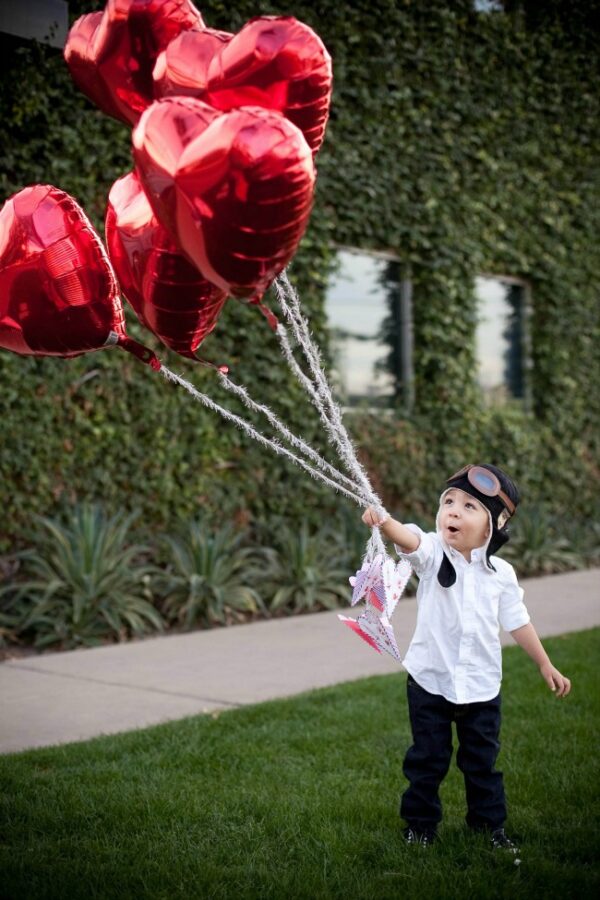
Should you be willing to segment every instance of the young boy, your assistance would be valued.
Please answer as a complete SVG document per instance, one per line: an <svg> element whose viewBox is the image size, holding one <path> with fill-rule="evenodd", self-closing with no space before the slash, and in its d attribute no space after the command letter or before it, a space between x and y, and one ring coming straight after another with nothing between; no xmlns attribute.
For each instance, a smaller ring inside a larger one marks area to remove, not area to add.
<svg viewBox="0 0 600 900"><path fill-rule="evenodd" d="M499 751L501 658L499 623L538 665L542 676L559 698L568 695L571 682L552 665L529 618L512 565L493 555L508 539L507 525L520 500L513 481L495 465L466 466L446 481L437 516L435 533L424 533L417 525L404 525L370 507L363 515L364 524L378 527L412 565L419 579L417 625L403 664L408 673L407 692L413 743L405 757L403 771L410 784L402 796L400 814L407 824L404 835L408 843L431 844L442 816L438 789L449 768L452 752L452 721L456 726L458 740L457 763L464 776L467 802L467 826L490 834L493 848L519 852L504 830L506 810L502 773L493 768Z"/></svg>

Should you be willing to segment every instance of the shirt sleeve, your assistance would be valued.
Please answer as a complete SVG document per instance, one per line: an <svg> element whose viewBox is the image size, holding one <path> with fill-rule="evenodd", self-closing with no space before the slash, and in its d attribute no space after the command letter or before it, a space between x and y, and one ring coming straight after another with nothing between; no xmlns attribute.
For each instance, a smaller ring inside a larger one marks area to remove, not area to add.
<svg viewBox="0 0 600 900"><path fill-rule="evenodd" d="M397 552L400 557L408 560L411 564L417 576L421 576L433 562L435 555L435 545L432 535L423 531L418 525L412 523L404 525L420 539L419 546L413 552L407 553L402 550L398 545L394 545Z"/></svg>
<svg viewBox="0 0 600 900"><path fill-rule="evenodd" d="M508 566L507 577L502 589L502 592L499 599L499 621L501 626L505 631L510 632L515 630L529 623L530 617L527 609L523 601L524 591L519 585L517 579L516 574L512 566Z"/></svg>

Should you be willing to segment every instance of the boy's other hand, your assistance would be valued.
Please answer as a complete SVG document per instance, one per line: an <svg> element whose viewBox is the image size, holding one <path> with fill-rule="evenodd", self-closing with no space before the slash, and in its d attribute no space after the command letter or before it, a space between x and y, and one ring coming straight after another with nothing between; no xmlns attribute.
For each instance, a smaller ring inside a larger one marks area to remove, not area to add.
<svg viewBox="0 0 600 900"><path fill-rule="evenodd" d="M567 696L570 692L571 688L571 683L569 679L561 674L552 664L548 662L540 666L540 673L552 691L560 698Z"/></svg>
<svg viewBox="0 0 600 900"><path fill-rule="evenodd" d="M378 511L375 507L369 506L362 515L362 521L370 527L378 527L384 524L390 516L385 513L386 512Z"/></svg>

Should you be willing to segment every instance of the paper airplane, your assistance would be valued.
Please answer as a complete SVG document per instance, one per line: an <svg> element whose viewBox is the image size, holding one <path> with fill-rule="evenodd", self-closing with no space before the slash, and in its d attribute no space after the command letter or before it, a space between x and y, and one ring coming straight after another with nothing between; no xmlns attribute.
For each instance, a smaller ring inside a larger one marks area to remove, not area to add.
<svg viewBox="0 0 600 900"><path fill-rule="evenodd" d="M360 614L357 620L338 614L338 618L378 652L387 652L396 660L401 661L400 653L391 624L385 615L380 618L369 610Z"/></svg>
<svg viewBox="0 0 600 900"><path fill-rule="evenodd" d="M338 614L339 619L379 653L386 652L399 662L401 658L390 619L412 573L411 565L405 558L396 563L389 556L384 560L381 554L377 554L372 560L365 560L360 569L349 580L353 588L351 606L365 598L365 610L356 619Z"/></svg>

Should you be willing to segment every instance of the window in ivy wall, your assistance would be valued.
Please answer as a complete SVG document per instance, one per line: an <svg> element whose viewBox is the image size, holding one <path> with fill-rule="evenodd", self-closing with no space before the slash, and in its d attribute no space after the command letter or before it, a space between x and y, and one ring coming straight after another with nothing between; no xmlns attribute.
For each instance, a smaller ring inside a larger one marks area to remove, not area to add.
<svg viewBox="0 0 600 900"><path fill-rule="evenodd" d="M335 384L338 396L345 407L383 408L395 406L410 412L413 401L412 285L410 281L403 277L399 260L386 254L370 253L341 247L337 252L337 265L330 279L326 296L326 312L330 330ZM476 333L476 377L488 404L498 404L514 398L528 400L526 372L529 365L527 322L529 305L527 284L518 278L482 275L474 281L478 310Z"/></svg>
<svg viewBox="0 0 600 900"><path fill-rule="evenodd" d="M330 330L335 382L338 397L345 406L379 408L393 405L401 398L410 406L412 378L412 339L410 282L402 279L399 260L386 254L368 253L348 248L337 249L337 266L329 282L326 298L326 312Z"/></svg>
<svg viewBox="0 0 600 900"><path fill-rule="evenodd" d="M529 362L527 339L528 291L527 284L518 279L502 276L481 276L476 279L475 290L478 303L478 317L476 335L477 377L486 399L491 404L502 403L512 398L526 399L526 372Z"/></svg>
<svg viewBox="0 0 600 900"><path fill-rule="evenodd" d="M484 13L499 12L503 12L504 8L503 3L499 0L474 0L473 6L476 12Z"/></svg>

